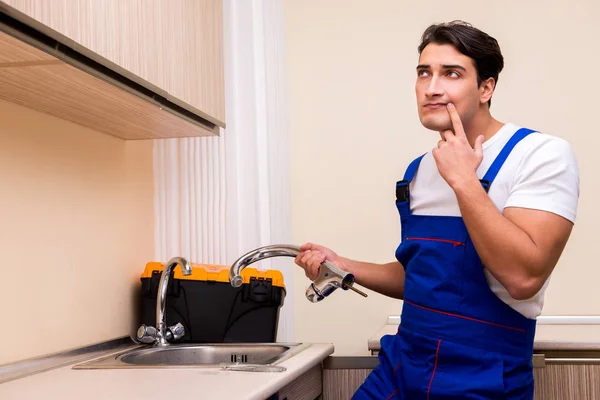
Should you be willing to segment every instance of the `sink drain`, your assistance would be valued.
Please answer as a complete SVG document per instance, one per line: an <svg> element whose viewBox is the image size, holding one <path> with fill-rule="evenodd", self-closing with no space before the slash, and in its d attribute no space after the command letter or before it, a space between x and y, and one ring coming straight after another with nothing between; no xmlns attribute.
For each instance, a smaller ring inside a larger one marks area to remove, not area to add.
<svg viewBox="0 0 600 400"><path fill-rule="evenodd" d="M247 363L248 361L248 356L245 354L239 354L241 355L235 354L231 354L230 359L232 363Z"/></svg>

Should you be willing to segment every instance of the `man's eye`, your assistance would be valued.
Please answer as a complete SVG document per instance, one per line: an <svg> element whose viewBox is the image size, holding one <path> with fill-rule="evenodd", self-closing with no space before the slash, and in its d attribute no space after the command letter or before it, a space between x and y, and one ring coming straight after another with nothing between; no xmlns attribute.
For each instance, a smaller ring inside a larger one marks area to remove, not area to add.
<svg viewBox="0 0 600 400"><path fill-rule="evenodd" d="M424 70L420 70L419 72L418 70L418 76L421 77L428 76L428 72Z"/></svg>
<svg viewBox="0 0 600 400"><path fill-rule="evenodd" d="M450 71L446 74L449 76L453 78L458 78L460 75L459 76L458 72L454 71Z"/></svg>

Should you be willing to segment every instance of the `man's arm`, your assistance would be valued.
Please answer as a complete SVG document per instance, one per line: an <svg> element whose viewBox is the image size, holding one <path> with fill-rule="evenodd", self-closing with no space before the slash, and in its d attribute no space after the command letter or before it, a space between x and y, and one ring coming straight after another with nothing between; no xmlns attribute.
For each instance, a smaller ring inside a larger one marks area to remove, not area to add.
<svg viewBox="0 0 600 400"><path fill-rule="evenodd" d="M365 287L382 294L394 298L403 299L404 293L404 288L405 274L404 267L397 261L384 264L376 264L352 260L342 257L345 270L353 274L357 283Z"/></svg>
<svg viewBox="0 0 600 400"><path fill-rule="evenodd" d="M572 231L573 223L565 218L549 212L522 208L506 208L503 214L497 209L475 175L473 180L463 182L454 188L462 215L473 243L486 268L507 290L513 299L520 300L531 298L541 289L557 263Z"/></svg>
<svg viewBox="0 0 600 400"><path fill-rule="evenodd" d="M449 104L448 110L454 129L442 132L443 140L438 143L438 148L432 152L441 175L455 192L463 219L478 254L489 271L507 290L512 297L518 300L530 299L540 290L557 263L569 237L573 226L572 222L554 213L534 209L536 204L529 208L510 207L504 208L504 215L497 209L483 188L475 172L483 157L482 144L483 136L478 137L473 148L469 142L458 114L453 105Z"/></svg>
<svg viewBox="0 0 600 400"><path fill-rule="evenodd" d="M403 266L397 261L384 264L379 264L357 261L342 257L327 247L311 243L306 243L300 247L301 252L295 259L295 263L303 268L307 277L314 281L318 275L319 266L326 260L332 263L342 270L353 274L357 283L372 290L387 296L395 298L402 299L404 294L404 287L405 275Z"/></svg>

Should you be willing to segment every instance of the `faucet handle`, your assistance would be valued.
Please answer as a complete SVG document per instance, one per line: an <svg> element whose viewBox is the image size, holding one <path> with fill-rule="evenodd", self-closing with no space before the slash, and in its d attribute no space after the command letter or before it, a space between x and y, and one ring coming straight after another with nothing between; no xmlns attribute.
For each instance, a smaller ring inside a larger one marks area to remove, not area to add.
<svg viewBox="0 0 600 400"><path fill-rule="evenodd" d="M178 323L174 325L167 328L166 335L167 340L172 341L176 341L182 338L185 334L185 330L184 326L180 323Z"/></svg>
<svg viewBox="0 0 600 400"><path fill-rule="evenodd" d="M145 343L153 343L156 341L157 337L157 332L156 328L143 324L138 328L137 332L136 337L138 341Z"/></svg>

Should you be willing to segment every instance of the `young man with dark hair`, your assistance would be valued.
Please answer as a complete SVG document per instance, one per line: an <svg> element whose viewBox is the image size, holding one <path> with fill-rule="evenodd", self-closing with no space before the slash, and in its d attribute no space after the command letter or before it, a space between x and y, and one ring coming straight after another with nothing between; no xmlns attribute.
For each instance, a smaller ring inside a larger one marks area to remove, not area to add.
<svg viewBox="0 0 600 400"><path fill-rule="evenodd" d="M403 178L396 183L396 205L400 214L402 240L395 253L397 261L381 265L347 259L320 245L306 243L296 261L313 280L322 261L327 260L355 276L357 283L388 296L404 299L399 333L381 338L380 363L355 394L354 399L532 399L534 388L532 368L533 343L537 316L541 313L545 288L570 236L575 219L579 194L579 174L575 154L565 140L494 119L490 113L491 101L503 64L503 57L496 39L462 21L431 25L423 34L417 67L416 92L419 117L423 126L440 134L437 147L410 163Z"/></svg>

